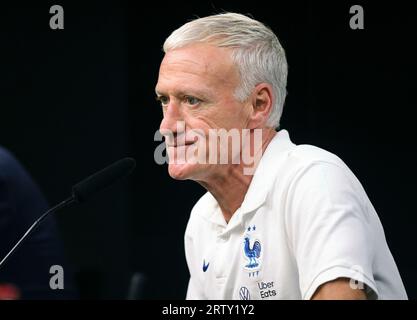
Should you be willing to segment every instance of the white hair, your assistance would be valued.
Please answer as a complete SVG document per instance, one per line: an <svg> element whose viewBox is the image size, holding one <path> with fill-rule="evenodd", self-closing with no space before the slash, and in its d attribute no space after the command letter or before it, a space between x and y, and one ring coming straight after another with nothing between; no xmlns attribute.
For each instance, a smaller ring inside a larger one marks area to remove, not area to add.
<svg viewBox="0 0 417 320"><path fill-rule="evenodd" d="M185 24L173 32L166 40L163 46L164 52L184 47L188 45L200 42L207 43L220 47L231 48L232 58L239 71L241 82L235 93L235 97L240 101L245 101L252 92L255 86L260 83L267 83L271 85L273 90L273 103L267 126L278 128L285 100L288 69L285 52L274 32L260 22L241 14L233 13L223 13L196 19Z"/></svg>

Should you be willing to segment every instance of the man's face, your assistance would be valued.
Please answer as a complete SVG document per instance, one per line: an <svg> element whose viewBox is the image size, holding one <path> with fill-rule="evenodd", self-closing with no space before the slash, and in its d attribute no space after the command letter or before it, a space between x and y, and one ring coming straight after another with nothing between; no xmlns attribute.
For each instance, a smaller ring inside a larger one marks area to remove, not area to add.
<svg viewBox="0 0 417 320"><path fill-rule="evenodd" d="M206 44L196 44L167 52L161 64L156 92L163 109L163 117L160 127L161 133L166 136L167 149L169 157L169 174L176 179L189 179L202 181L224 169L221 165L202 163L197 160L197 152L190 152L193 156L189 157L190 151L200 151L199 156L201 161L201 150L205 151L202 158L209 159L209 152L218 152L217 148L210 150L209 137L209 130L222 128L226 130L245 128L250 114L250 104L237 101L234 95L236 89L239 84L239 74L232 61L229 49L216 47ZM176 161L185 154L188 156L184 161ZM167 137L168 132L173 132L174 139ZM195 132L199 132L197 139Z"/></svg>

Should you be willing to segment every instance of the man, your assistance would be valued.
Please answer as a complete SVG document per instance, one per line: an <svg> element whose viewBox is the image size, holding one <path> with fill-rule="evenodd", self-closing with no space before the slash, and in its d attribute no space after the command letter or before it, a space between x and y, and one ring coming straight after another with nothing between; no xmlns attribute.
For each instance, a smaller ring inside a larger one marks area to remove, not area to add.
<svg viewBox="0 0 417 320"><path fill-rule="evenodd" d="M407 299L406 293L397 268L387 245L380 221L362 186L346 165L335 155L313 146L292 144L286 129L277 132L286 94L287 65L285 53L274 33L260 22L240 14L226 13L193 20L174 31L164 42L165 55L161 64L156 89L157 98L162 106L164 116L159 129L165 137L169 159L169 175L178 180L190 179L198 182L209 191L193 207L185 235L185 247L190 276L187 299Z"/></svg>
<svg viewBox="0 0 417 320"><path fill-rule="evenodd" d="M70 270L66 262L54 218L50 215L42 223L10 257L0 269L0 299L74 299L78 298ZM23 166L9 151L0 146L0 261L4 258L9 251L35 220L48 209L48 205L39 188ZM54 274L49 273L52 265L61 265L64 269L64 289L51 289L50 281Z"/></svg>

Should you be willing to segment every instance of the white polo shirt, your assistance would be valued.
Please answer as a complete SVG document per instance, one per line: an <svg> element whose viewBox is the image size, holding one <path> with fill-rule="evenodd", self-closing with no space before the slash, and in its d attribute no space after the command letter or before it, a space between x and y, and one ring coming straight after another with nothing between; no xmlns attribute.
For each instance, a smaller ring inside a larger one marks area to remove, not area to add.
<svg viewBox="0 0 417 320"><path fill-rule="evenodd" d="M269 144L256 170L243 202L227 224L214 197L208 192L198 201L192 210L185 234L185 250L190 276L187 299L310 299L320 285L340 277L350 278L352 286L366 289L369 297L383 299L408 299L398 270L386 242L384 232L377 214L359 181L340 158L322 149L309 145L296 145L292 143L286 130L280 130Z"/></svg>

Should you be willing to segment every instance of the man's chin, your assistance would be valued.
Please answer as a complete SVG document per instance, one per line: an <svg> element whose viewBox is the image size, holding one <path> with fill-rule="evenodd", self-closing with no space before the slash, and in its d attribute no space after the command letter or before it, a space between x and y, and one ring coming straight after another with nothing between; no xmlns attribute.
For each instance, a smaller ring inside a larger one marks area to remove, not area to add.
<svg viewBox="0 0 417 320"><path fill-rule="evenodd" d="M196 170L197 169L195 164L169 164L168 167L168 172L170 176L174 179L179 180L184 180L191 179L193 175L193 174Z"/></svg>

